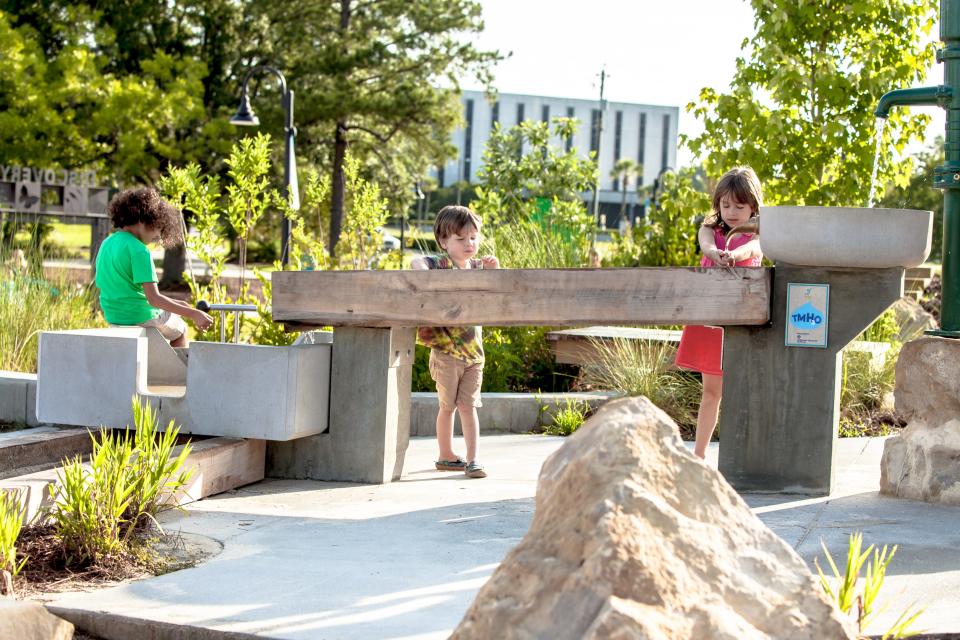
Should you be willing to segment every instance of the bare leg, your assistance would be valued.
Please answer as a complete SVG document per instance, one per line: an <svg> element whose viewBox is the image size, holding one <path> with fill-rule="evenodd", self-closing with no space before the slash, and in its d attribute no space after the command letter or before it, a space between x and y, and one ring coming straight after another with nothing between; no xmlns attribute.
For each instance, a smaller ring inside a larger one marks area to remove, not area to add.
<svg viewBox="0 0 960 640"><path fill-rule="evenodd" d="M186 334L181 334L181 336L174 340L170 342L171 347L180 348L188 346L188 342Z"/></svg>
<svg viewBox="0 0 960 640"><path fill-rule="evenodd" d="M451 461L457 459L457 455L453 452L453 445L454 409L446 409L440 408L438 412L436 423L437 442L439 447L439 460Z"/></svg>
<svg viewBox="0 0 960 640"><path fill-rule="evenodd" d="M694 453L701 458L705 458L706 449L715 429L717 423L718 413L722 395L722 376L703 374L703 391L702 400L698 412Z"/></svg>
<svg viewBox="0 0 960 640"><path fill-rule="evenodd" d="M464 439L466 446L466 459L468 463L477 460L479 432L479 421L476 406L468 405L458 407Z"/></svg>

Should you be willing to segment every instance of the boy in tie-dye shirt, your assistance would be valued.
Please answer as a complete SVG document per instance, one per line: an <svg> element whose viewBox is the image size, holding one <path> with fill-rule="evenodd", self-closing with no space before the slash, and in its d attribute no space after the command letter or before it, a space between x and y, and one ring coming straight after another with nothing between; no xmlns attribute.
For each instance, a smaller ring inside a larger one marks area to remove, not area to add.
<svg viewBox="0 0 960 640"><path fill-rule="evenodd" d="M477 460L479 429L477 407L481 406L480 391L484 361L481 326L465 327L421 327L418 331L419 341L431 349L429 367L431 376L436 382L439 400L439 409L436 423L439 457L435 465L438 470L464 471L468 478L481 478L487 475L483 467ZM437 256L425 256L415 259L411 265L413 269L484 269L499 268L499 261L493 256L475 257L479 248L480 218L468 208L460 206L447 206L438 213L434 226L435 239L445 254ZM453 448L454 412L459 412L467 452L466 461L455 454Z"/></svg>

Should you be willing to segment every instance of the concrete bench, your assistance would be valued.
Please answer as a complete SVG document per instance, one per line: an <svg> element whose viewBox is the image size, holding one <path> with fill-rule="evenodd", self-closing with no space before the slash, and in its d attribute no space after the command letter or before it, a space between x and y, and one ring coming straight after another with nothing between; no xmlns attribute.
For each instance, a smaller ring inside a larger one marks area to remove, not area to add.
<svg viewBox="0 0 960 640"><path fill-rule="evenodd" d="M195 342L190 348L189 367L155 329L129 327L41 333L39 344L37 398L37 414L40 421L55 424L120 427L132 423L131 399L135 394L150 400L159 410L162 429L171 419L182 426L182 433L274 440L286 440L320 433L327 429L331 343L277 347Z"/></svg>

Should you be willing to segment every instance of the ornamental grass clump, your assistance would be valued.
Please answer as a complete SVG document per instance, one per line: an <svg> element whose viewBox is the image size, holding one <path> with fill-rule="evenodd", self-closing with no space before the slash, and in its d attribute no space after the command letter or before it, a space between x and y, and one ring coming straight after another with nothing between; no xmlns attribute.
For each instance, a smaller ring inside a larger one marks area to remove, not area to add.
<svg viewBox="0 0 960 640"><path fill-rule="evenodd" d="M12 589L12 578L16 577L26 560L17 561L17 553L16 544L19 537L23 523L23 509L14 493L0 491L0 595L10 595L6 592Z"/></svg>
<svg viewBox="0 0 960 640"><path fill-rule="evenodd" d="M63 546L68 565L102 564L126 551L134 533L155 522L157 514L176 505L171 497L187 483L193 470L182 470L191 447L188 442L178 454L174 455L179 428L171 421L164 433L158 434L158 418L150 404L135 396L132 401L135 431L105 432L98 438L91 434L94 449L88 465L78 456L66 461L54 490L55 501L48 515Z"/></svg>
<svg viewBox="0 0 960 640"><path fill-rule="evenodd" d="M549 435L568 436L575 432L585 421L591 410L590 404L586 401L567 398L562 406L557 406L552 416L552 420L544 429L544 433Z"/></svg>
<svg viewBox="0 0 960 640"><path fill-rule="evenodd" d="M696 416L701 394L700 381L692 374L677 370L673 365L675 348L668 344L656 341L615 338L611 340L590 339L589 345L596 357L581 368L583 384L589 388L616 391L628 396L645 396L670 416L679 425L683 437L692 437L696 422Z"/></svg>
<svg viewBox="0 0 960 640"><path fill-rule="evenodd" d="M853 618L859 637L864 638L863 631L888 605L877 606L877 597L884 581L886 571L897 550L897 545L888 551L887 545L878 551L873 544L862 551L862 533L856 532L850 536L849 540L846 566L842 575L825 544L820 542L834 578L828 578L815 558L814 562L823 590L840 611ZM919 635L912 628L925 609L910 605L899 616L885 633L881 636L883 640L892 640ZM861 571L866 566L866 572L861 589L857 589Z"/></svg>

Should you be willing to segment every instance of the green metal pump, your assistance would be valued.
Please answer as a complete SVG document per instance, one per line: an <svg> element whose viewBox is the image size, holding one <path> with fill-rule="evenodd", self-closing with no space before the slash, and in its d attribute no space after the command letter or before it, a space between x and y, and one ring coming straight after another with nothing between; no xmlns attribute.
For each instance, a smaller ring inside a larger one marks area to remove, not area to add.
<svg viewBox="0 0 960 640"><path fill-rule="evenodd" d="M943 237L941 287L941 329L926 332L933 335L960 339L960 0L941 0L940 37L945 46L937 51L937 61L943 63L945 84L940 86L890 91L882 96L875 111L877 117L886 118L891 107L913 105L937 105L946 108L945 163L935 169L934 186L944 190Z"/></svg>

